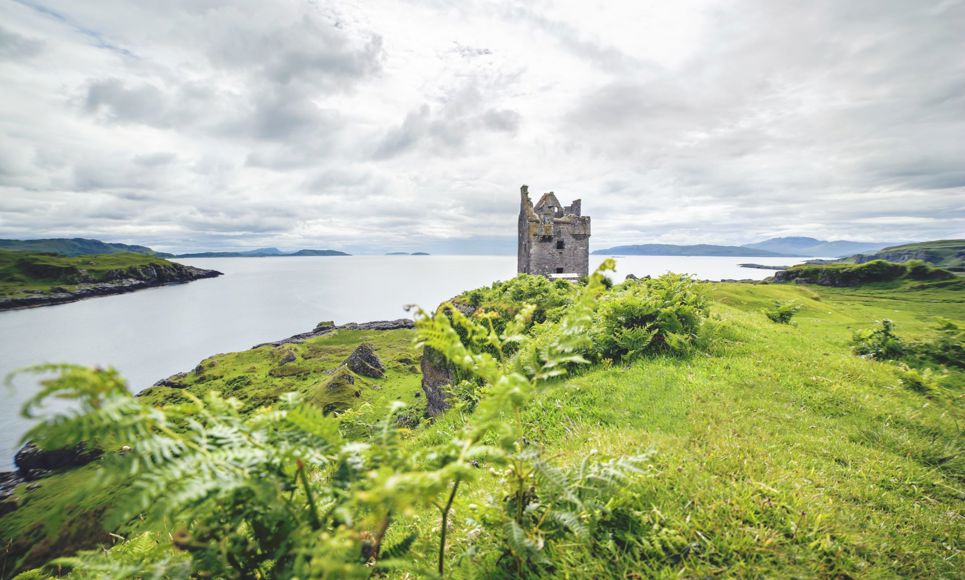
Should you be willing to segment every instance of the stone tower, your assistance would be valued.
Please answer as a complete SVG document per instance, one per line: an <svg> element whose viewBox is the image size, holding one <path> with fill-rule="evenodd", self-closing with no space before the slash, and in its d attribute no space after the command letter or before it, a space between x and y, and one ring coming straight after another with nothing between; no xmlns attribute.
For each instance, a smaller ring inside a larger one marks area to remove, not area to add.
<svg viewBox="0 0 965 580"><path fill-rule="evenodd" d="M523 185L520 192L521 202L518 226L518 273L565 278L588 275L589 257L590 217L581 215L581 200L575 200L571 205L563 207L552 191L543 195L534 207L529 197L528 186Z"/></svg>

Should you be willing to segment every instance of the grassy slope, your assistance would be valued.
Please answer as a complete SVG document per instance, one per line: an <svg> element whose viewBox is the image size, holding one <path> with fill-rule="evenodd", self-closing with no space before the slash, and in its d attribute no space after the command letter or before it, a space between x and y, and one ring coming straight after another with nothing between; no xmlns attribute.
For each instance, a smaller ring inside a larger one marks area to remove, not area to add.
<svg viewBox="0 0 965 580"><path fill-rule="evenodd" d="M16 296L29 291L36 292L46 292L55 287L71 288L76 286L78 271L82 270L87 273L84 277L94 281L101 279L107 272L151 264L163 265L171 263L161 258L142 254L128 253L105 254L70 257L48 254L37 254L0 250L0 296Z"/></svg>
<svg viewBox="0 0 965 580"><path fill-rule="evenodd" d="M926 336L935 315L965 321L965 295L949 290L908 291L882 286L846 289L775 285L709 284L715 313L726 325L711 353L686 359L658 357L623 367L588 369L526 413L534 438L559 462L575 463L594 449L610 456L653 448L658 452L646 477L626 497L650 524L649 549L614 561L594 558L577 542L565 549L558 576L607 577L736 575L772 577L855 576L960 576L963 539L963 473L960 388L932 399L899 386L894 365L860 359L849 352L850 333L888 316L904 337ZM340 362L362 339L373 343L391 371L379 390L363 389L361 414L373 419L381 405L400 398L421 408L410 331L371 333L341 331L296 347L296 365L312 367L310 375L279 378L268 374L288 347L266 348L209 358L196 376L185 379L192 391L225 386L238 372L253 373L258 390L245 389L252 403L282 390L311 390L321 377L318 372ZM491 475L484 475L457 498L452 518L451 569L465 576L493 575L496 563L457 557L471 541L475 508L492 492ZM0 536L12 540L45 514L44 506L84 471L46 479L22 509L0 520ZM413 529L422 531L416 549L432 560L438 528L437 513L414 514L390 530L391 540ZM410 445L421 446L452 436L462 422L457 412L451 412L432 425L412 432ZM794 299L804 307L792 326L773 324L759 311L776 299ZM176 392L162 387L149 396L164 397ZM961 372L945 382L961 385ZM96 509L97 497L82 508Z"/></svg>
<svg viewBox="0 0 965 580"><path fill-rule="evenodd" d="M651 472L637 491L637 503L653 524L652 553L628 555L624 562L597 561L575 544L560 575L607 577L736 575L796 577L847 575L952 577L960 574L963 539L961 413L952 400L929 399L899 386L893 365L861 359L848 352L851 333L884 317L893 318L904 336L926 335L931 316L941 315L965 321L965 299L960 292L926 295L879 290L861 294L836 289L730 284L710 285L717 315L729 324L730 339L718 345L712 355L683 360L659 358L638 362L628 368L594 368L529 412L529 424L549 453L565 463L576 463L593 449L612 456L652 448L658 450ZM485 479L456 502L456 545L465 544L474 512L470 504L481 502L488 491ZM795 299L804 306L795 326L772 324L759 311L776 299ZM459 419L451 414L420 437L427 442L456 429ZM429 537L436 517L428 516L410 523ZM470 576L491 564L465 561L462 571Z"/></svg>
<svg viewBox="0 0 965 580"><path fill-rule="evenodd" d="M322 403L349 400L356 405L356 412L344 415L344 421L362 424L374 422L374 416L391 401L400 400L417 409L422 395L420 385L421 375L418 368L419 352L413 347L414 334L413 330L369 331L340 330L301 343L276 347L266 346L256 349L217 355L207 358L180 380L186 390L196 394L215 389L243 400L249 408L269 404L286 392L297 391L311 395L322 394ZM110 540L101 524L100 515L114 490L101 490L96 494L84 497L64 515L65 523L55 522L56 535L46 538L42 522L49 516L57 498L67 494L92 473L93 467L88 466L39 480L37 489L28 493L21 485L18 491L23 501L19 510L0 518L0 550L13 543L20 543L15 553L32 548L32 562L39 565L51 557L71 552L78 547L92 547L93 543ZM360 397L354 398L354 392L334 392L323 387L333 377L325 372L337 368L361 342L371 343L386 368L386 377L381 380L355 376ZM168 387L151 387L142 394L151 401L177 401L182 389ZM297 355L294 361L281 365L280 360L288 351ZM250 378L251 385L238 384L238 376Z"/></svg>
<svg viewBox="0 0 965 580"><path fill-rule="evenodd" d="M55 238L51 239L19 240L0 239L0 250L6 250L36 253L54 253L67 256L74 256L95 254L126 253L130 252L153 255L158 254L150 248L144 246L115 243L107 243L92 239L74 238Z"/></svg>

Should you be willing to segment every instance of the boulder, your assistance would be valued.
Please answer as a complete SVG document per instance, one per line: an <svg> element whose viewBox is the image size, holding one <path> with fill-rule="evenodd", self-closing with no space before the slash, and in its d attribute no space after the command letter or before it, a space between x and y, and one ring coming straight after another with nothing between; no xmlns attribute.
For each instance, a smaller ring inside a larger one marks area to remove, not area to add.
<svg viewBox="0 0 965 580"><path fill-rule="evenodd" d="M85 444L81 443L71 447L60 449L42 450L33 443L28 441L15 455L14 461L20 475L26 480L33 480L47 475L54 470L83 466L101 456L102 452L98 449L89 449Z"/></svg>
<svg viewBox="0 0 965 580"><path fill-rule="evenodd" d="M359 375L374 378L384 378L386 369L372 347L372 346L366 343L361 343L346 360L344 364L352 371Z"/></svg>

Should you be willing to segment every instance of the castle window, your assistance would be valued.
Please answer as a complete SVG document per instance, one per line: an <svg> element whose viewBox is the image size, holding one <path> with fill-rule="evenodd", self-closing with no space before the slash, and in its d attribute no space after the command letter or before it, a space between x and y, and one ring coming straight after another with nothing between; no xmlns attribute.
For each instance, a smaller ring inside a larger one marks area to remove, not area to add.
<svg viewBox="0 0 965 580"><path fill-rule="evenodd" d="M561 250L565 248L565 244L563 240L559 240L556 244L556 249Z"/></svg>
<svg viewBox="0 0 965 580"><path fill-rule="evenodd" d="M564 269L562 267L558 267L557 269L556 267L556 273L560 274L564 272Z"/></svg>

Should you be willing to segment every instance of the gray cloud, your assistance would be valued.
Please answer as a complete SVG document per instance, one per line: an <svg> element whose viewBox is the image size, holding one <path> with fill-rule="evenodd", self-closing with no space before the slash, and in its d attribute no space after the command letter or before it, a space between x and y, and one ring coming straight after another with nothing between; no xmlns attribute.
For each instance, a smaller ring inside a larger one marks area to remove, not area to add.
<svg viewBox="0 0 965 580"><path fill-rule="evenodd" d="M43 42L39 40L23 36L2 27L0 27L0 58L25 58L33 56L39 53L43 48Z"/></svg>
<svg viewBox="0 0 965 580"><path fill-rule="evenodd" d="M900 0L819 1L789 5L756 0L676 6L629 3L579 10L565 3L460 2L364 3L183 0L159 2L20 0L0 5L0 237L79 235L186 250L239 246L332 247L380 253L386 249L441 251L511 251L519 183L582 200L594 220L594 247L633 242L745 243L773 235L811 235L828 238L904 240L965 236L965 36L965 3Z"/></svg>

